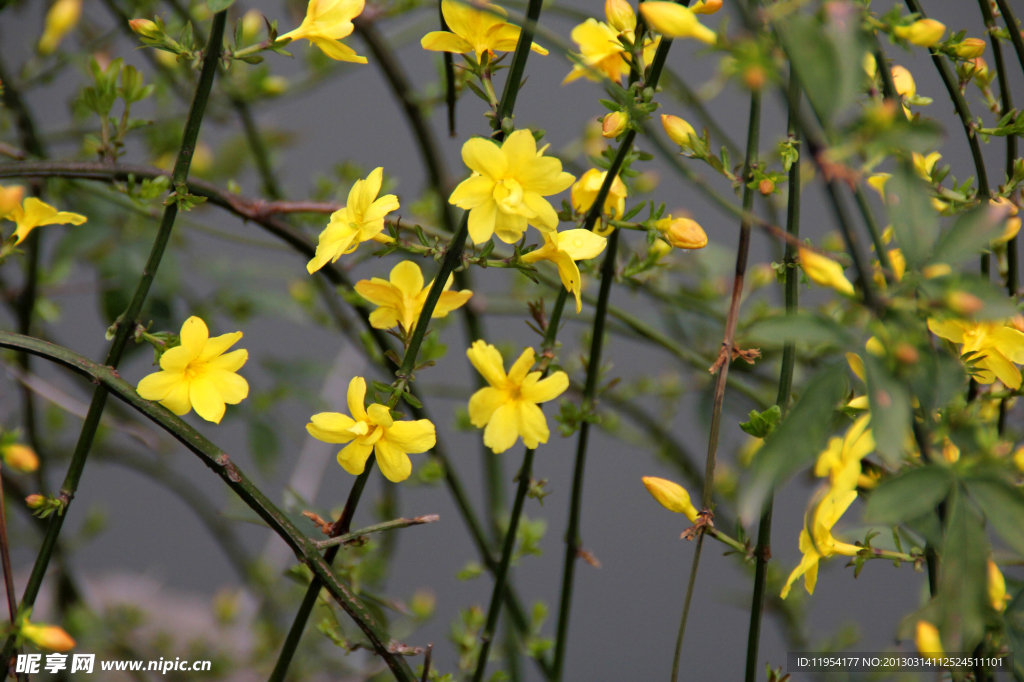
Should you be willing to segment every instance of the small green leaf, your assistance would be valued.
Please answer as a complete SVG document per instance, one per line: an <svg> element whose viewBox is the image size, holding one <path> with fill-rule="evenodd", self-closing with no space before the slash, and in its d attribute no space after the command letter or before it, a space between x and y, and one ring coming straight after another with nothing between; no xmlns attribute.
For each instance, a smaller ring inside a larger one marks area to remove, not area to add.
<svg viewBox="0 0 1024 682"><path fill-rule="evenodd" d="M210 11L214 13L226 10L234 4L235 0L207 0L207 6Z"/></svg>
<svg viewBox="0 0 1024 682"><path fill-rule="evenodd" d="M942 235L930 259L932 263L943 263L949 265L955 265L978 254L989 245L990 241L1001 233L1006 220L995 220L989 206L980 206L958 217L952 227Z"/></svg>
<svg viewBox="0 0 1024 682"><path fill-rule="evenodd" d="M870 493L864 514L865 521L896 525L908 520L915 519L935 510L938 504L949 495L953 479L951 473L946 467L935 465L927 465L922 467L911 469L891 479L885 481Z"/></svg>
<svg viewBox="0 0 1024 682"><path fill-rule="evenodd" d="M905 443L910 432L912 413L909 393L904 382L892 376L878 359L868 353L864 355L870 409L872 417L871 426L878 452L890 465L898 465L901 460Z"/></svg>
<svg viewBox="0 0 1024 682"><path fill-rule="evenodd" d="M972 499L985 514L992 527L1009 546L1024 558L1024 495L1020 489L999 478L992 476L970 479L966 485Z"/></svg>

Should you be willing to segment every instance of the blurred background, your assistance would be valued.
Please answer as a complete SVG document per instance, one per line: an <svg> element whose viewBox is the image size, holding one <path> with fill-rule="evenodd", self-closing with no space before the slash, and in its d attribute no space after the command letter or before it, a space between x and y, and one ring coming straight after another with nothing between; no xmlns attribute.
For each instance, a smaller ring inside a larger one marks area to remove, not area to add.
<svg viewBox="0 0 1024 682"><path fill-rule="evenodd" d="M210 657L230 680L265 679L277 654L280 632L252 625L262 603L273 603L270 618L286 628L304 588L294 557L198 460L113 400L62 534L63 563L90 609L72 608L69 623L82 651L110 651L109 658ZM335 463L336 447L308 439L304 426L313 412L343 409L347 381L356 374L389 381L353 338L339 332L319 300L303 259L267 233L216 208L204 206L181 216L148 306L156 330L177 331L189 314L204 317L214 334L243 330L251 397L216 425L186 416L290 512L340 510L353 479ZM694 544L678 538L688 522L655 504L639 480L647 474L678 480L698 497L700 491L680 473L680 456L704 469L712 382L708 372L615 328L606 349L607 379L620 381L601 405L606 421L592 436L585 481L582 540L600 566L578 565L567 662L570 680L667 679ZM358 35L344 41L371 60L367 66L330 62L304 41L256 66L232 63L230 76L218 79L192 173L252 198L264 192L228 87L253 95L252 118L267 145L284 197L344 201L351 181L382 165L404 221L431 223L435 205L413 134L378 64ZM384 517L440 514L440 522L396 532L339 558L345 576L393 603L394 634L412 647L433 643L435 668L454 672L468 607L487 604L492 587L448 492L420 456L412 456L417 470L408 483L385 487L375 472L354 522L357 529ZM76 103L89 77L89 62L124 58L159 88L132 113L153 123L130 134L123 162L171 166L188 104L155 75L154 64L120 28L115 12L181 23L166 3L86 0L79 29L46 58L35 53L48 1L9 2L0 15L0 54L4 71L24 96L51 159L96 159L82 136L97 134L97 120ZM134 202L98 183L50 183L54 204L89 216L86 225L43 227L43 286L37 311L40 334L91 359L105 356L104 331L123 308L155 233L157 203ZM612 303L649 322L710 361L721 339L739 224L657 159L636 164L630 199L664 202L673 215L691 215L706 229L711 243L702 252L674 252L655 284L675 298L676 309L623 285L614 289ZM825 562L813 599L798 584L791 597L798 622L771 608L762 635L761 661L780 667L791 649L882 651L896 646L900 619L927 596L925 573L871 561L856 580L841 558ZM751 572L710 541L702 559L683 655L683 679L738 679L743 672ZM575 439L557 434L554 403L546 409L553 436L538 452L533 477L547 480L543 501L527 499L524 544L512 578L525 603L547 603L552 617L539 626L538 638L553 638ZM545 140L577 177L606 143L599 134L601 87L584 80L561 85L572 64L553 50L549 56L530 55L515 124L546 130ZM41 535L14 495L58 490L92 386L38 360L34 364L45 463L40 475L14 476L7 487L19 596L35 557ZM447 134L439 55L420 49L419 38L437 27L437 5L410 0L378 22L422 104L453 181L467 174L458 152L470 134L489 134L484 103L465 90L458 103L457 138ZM465 336L457 313L439 322L438 366L417 374L432 416L481 519L485 511L480 432L458 428L475 379L464 357ZM471 305L485 317L486 339L515 354L540 340L528 326L527 301L556 294L511 270L476 270ZM675 41L668 67L696 94L734 145L744 145L750 94L720 74L719 57L694 41ZM327 606L316 607L294 666L295 679L348 679L380 668L363 650L348 655L318 628L342 638L355 629ZM937 73L923 49L911 54L887 43L888 55L914 73L918 93L935 99L921 114L939 120L949 133L939 150L957 178L973 175L969 151ZM797 538L815 482L801 476L777 495L772 548L774 593L799 559ZM782 300L770 264L782 251L755 231L744 321ZM737 427L755 403L730 390L719 458L725 492L741 471L738 454L749 438ZM541 24L566 39L583 16L603 17L603 2L558 0L545 6ZM586 306L562 330L560 361L580 381L592 309ZM808 184L801 230L817 244L838 239L818 184ZM985 37L975 2L926 2L927 11L950 28ZM238 0L231 21L255 9L287 31L300 23L306 2ZM768 88L761 131L761 156L774 161L787 124L781 99ZM0 370L0 427L13 430L22 422L12 356L3 355ZM732 369L757 391L773 401L779 354L768 351L756 367ZM398 258L376 259L365 248L341 261L353 280L385 276ZM142 345L121 365L121 375L134 384L152 370L152 353ZM676 87L660 94L661 110L702 125ZM507 500L522 456L519 445L500 457ZM14 256L0 271L10 301L22 282L21 260ZM36 613L41 620L60 618L51 575ZM993 185L1002 179L1003 145L984 148ZM12 116L0 109L0 141L18 145ZM327 224L326 215L294 220L312 238ZM995 122L973 84L967 94L974 114ZM733 188L695 162L683 160L727 196ZM728 4L706 24L739 25ZM244 581L239 567L258 560L256 586ZM532 661L521 659L522 680L541 680ZM856 510L847 516L849 537L863 537ZM0 306L0 327L16 328L10 308ZM826 299L803 287L801 304L816 305ZM627 239L642 256L647 245L631 233ZM1024 87L1019 69L1009 68L1016 90ZM200 5L196 33L209 31ZM421 261L428 280L437 265ZM184 67L169 66L185 85ZM515 16L525 4L505 3ZM784 215L785 194L773 196ZM642 136L637 148L656 151Z"/></svg>

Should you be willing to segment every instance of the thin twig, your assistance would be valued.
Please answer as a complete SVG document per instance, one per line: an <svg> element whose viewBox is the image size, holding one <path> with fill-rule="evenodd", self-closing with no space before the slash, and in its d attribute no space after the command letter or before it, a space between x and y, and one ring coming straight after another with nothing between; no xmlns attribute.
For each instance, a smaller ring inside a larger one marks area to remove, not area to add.
<svg viewBox="0 0 1024 682"><path fill-rule="evenodd" d="M366 527L321 541L315 543L318 549L322 549L334 546L348 544L367 535L403 528L435 522L439 520L439 515L428 515L412 518L401 518Z"/></svg>

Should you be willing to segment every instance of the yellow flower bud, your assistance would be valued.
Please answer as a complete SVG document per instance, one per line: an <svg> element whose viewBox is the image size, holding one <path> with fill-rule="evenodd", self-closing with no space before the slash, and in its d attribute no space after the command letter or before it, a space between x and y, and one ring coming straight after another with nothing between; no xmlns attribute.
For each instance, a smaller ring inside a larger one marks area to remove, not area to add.
<svg viewBox="0 0 1024 682"><path fill-rule="evenodd" d="M701 24L693 10L673 2L648 0L640 4L640 11L649 27L668 38L694 38L710 45L714 45L718 41L715 32Z"/></svg>
<svg viewBox="0 0 1024 682"><path fill-rule="evenodd" d="M851 370L861 381L866 381L865 367L862 358L858 355L848 351L845 355Z"/></svg>
<svg viewBox="0 0 1024 682"><path fill-rule="evenodd" d="M242 40L243 44L251 44L255 42L260 30L264 25L264 19L262 13L254 9L249 9L243 16L241 21L242 31Z"/></svg>
<svg viewBox="0 0 1024 682"><path fill-rule="evenodd" d="M670 244L660 238L656 238L650 248L650 254L654 256L658 260L662 259L671 252L672 248Z"/></svg>
<svg viewBox="0 0 1024 682"><path fill-rule="evenodd" d="M21 205L22 200L24 193L24 187L17 185L6 187L0 186L0 218L1 218L11 213Z"/></svg>
<svg viewBox="0 0 1024 682"><path fill-rule="evenodd" d="M26 505L31 509L38 509L42 507L46 500L44 496L40 494L29 494L25 499Z"/></svg>
<svg viewBox="0 0 1024 682"><path fill-rule="evenodd" d="M691 502L688 492L681 486L671 481L655 477L643 477L642 481L647 489L657 502L670 511L684 514L694 524L698 517L698 512Z"/></svg>
<svg viewBox="0 0 1024 682"><path fill-rule="evenodd" d="M913 97L916 93L916 85L912 75L904 66L896 65L891 68L891 73L897 93L902 97Z"/></svg>
<svg viewBox="0 0 1024 682"><path fill-rule="evenodd" d="M719 11L723 5L723 0L699 0L690 8L694 14L710 15Z"/></svg>
<svg viewBox="0 0 1024 682"><path fill-rule="evenodd" d="M877 357L884 357L886 353L885 347L877 337L873 336L867 340L865 347L866 351Z"/></svg>
<svg viewBox="0 0 1024 682"><path fill-rule="evenodd" d="M966 61L973 67L973 76L980 81L985 82L990 82L992 77L986 61L981 57L977 57Z"/></svg>
<svg viewBox="0 0 1024 682"><path fill-rule="evenodd" d="M970 316L978 312L984 308L984 304L982 300L974 295L964 291L952 291L946 297L946 304L951 311L963 316Z"/></svg>
<svg viewBox="0 0 1024 682"><path fill-rule="evenodd" d="M132 20L129 23L132 31L144 38L151 39L156 39L160 37L161 33L160 29L157 24L150 20L141 18Z"/></svg>
<svg viewBox="0 0 1024 682"><path fill-rule="evenodd" d="M661 118L664 130L670 139L684 149L691 149L690 138L691 135L697 136L695 130L688 122L681 118L676 116L663 114Z"/></svg>
<svg viewBox="0 0 1024 682"><path fill-rule="evenodd" d="M991 243L994 245L1005 243L1014 238L1019 233L1021 225L1021 218L1017 216L1019 211L1016 205L1005 197L998 197L989 201L991 205L1008 212L1008 217L1002 234Z"/></svg>
<svg viewBox="0 0 1024 682"><path fill-rule="evenodd" d="M286 92L289 86L289 81L284 76L272 75L263 79L261 83L261 88L264 93L274 96L280 95Z"/></svg>
<svg viewBox="0 0 1024 682"><path fill-rule="evenodd" d="M674 247L684 249L700 249L705 247L709 241L705 232L697 222L688 218L681 218L673 219L671 215L664 219L657 221L656 226L662 233L665 240Z"/></svg>
<svg viewBox="0 0 1024 682"><path fill-rule="evenodd" d="M614 139L625 130L628 120L627 115L622 112L611 112L605 116L602 122L602 137L610 139Z"/></svg>
<svg viewBox="0 0 1024 682"><path fill-rule="evenodd" d="M46 15L44 31L37 46L38 52L43 55L52 54L63 39L77 24L81 15L82 0L57 0L51 7Z"/></svg>
<svg viewBox="0 0 1024 682"><path fill-rule="evenodd" d="M923 47L931 47L940 42L946 30L946 26L940 22L932 19L920 19L907 26L898 26L893 29L896 35L915 45Z"/></svg>
<svg viewBox="0 0 1024 682"><path fill-rule="evenodd" d="M3 463L15 471L21 473L31 473L38 469L39 461L37 456L31 447L21 444L13 444L2 449L2 457Z"/></svg>
<svg viewBox="0 0 1024 682"><path fill-rule="evenodd" d="M999 612L1004 611L1010 598L1010 594L1007 594L1005 578L996 564L990 558L988 561L988 571L987 590L990 603L995 610Z"/></svg>
<svg viewBox="0 0 1024 682"><path fill-rule="evenodd" d="M26 621L20 629L20 636L40 648L60 652L66 652L75 647L75 641L61 628L57 626L32 624Z"/></svg>
<svg viewBox="0 0 1024 682"><path fill-rule="evenodd" d="M1024 445L1015 451L1012 456L1013 463L1020 472L1024 473Z"/></svg>
<svg viewBox="0 0 1024 682"><path fill-rule="evenodd" d="M877 73L877 62L873 53L869 52L865 52L862 62L862 67L869 78L874 79Z"/></svg>
<svg viewBox="0 0 1024 682"><path fill-rule="evenodd" d="M954 463L958 461L961 453L959 447L947 437L944 441L942 451L943 458L950 463Z"/></svg>
<svg viewBox="0 0 1024 682"><path fill-rule="evenodd" d="M944 653L939 632L935 626L928 622L923 620L919 620L916 626L915 643L919 653L923 656L929 657L942 656Z"/></svg>
<svg viewBox="0 0 1024 682"><path fill-rule="evenodd" d="M837 291L846 295L853 296L855 292L852 283L845 277L842 266L838 262L801 246L799 250L800 264L809 279L820 285L832 288Z"/></svg>
<svg viewBox="0 0 1024 682"><path fill-rule="evenodd" d="M630 3L626 0L606 0L605 5L605 13L609 23L614 29L620 33L631 32L635 30L636 26L636 16Z"/></svg>
<svg viewBox="0 0 1024 682"><path fill-rule="evenodd" d="M971 59L979 57L983 54L986 48L986 43L983 39L975 38L966 38L957 45L954 49L956 55L962 59Z"/></svg>

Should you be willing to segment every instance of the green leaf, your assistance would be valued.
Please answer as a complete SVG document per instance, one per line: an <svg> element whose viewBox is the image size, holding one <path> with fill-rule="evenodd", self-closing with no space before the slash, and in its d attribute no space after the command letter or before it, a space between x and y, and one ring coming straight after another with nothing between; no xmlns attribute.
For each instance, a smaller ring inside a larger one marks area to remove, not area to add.
<svg viewBox="0 0 1024 682"><path fill-rule="evenodd" d="M807 312L799 312L789 315L782 315L756 322L745 331L744 336L752 342L768 345L782 345L789 342L801 342L811 344L832 344L840 346L850 345L851 339L846 330L832 319Z"/></svg>
<svg viewBox="0 0 1024 682"><path fill-rule="evenodd" d="M740 494L739 509L744 521L749 523L759 517L766 499L791 476L816 458L823 449L833 430L833 419L837 405L847 394L846 371L842 365L836 364L823 369L815 376L789 414L767 439L755 458Z"/></svg>
<svg viewBox="0 0 1024 682"><path fill-rule="evenodd" d="M1024 558L1024 494L1020 489L997 477L991 476L974 478L966 482L967 488L973 500L984 513L992 527L1009 546Z"/></svg>
<svg viewBox="0 0 1024 682"><path fill-rule="evenodd" d="M749 414L750 420L747 422L740 423L740 428L745 432L757 438L765 438L773 431L781 419L781 409L776 405L760 413L753 409Z"/></svg>
<svg viewBox="0 0 1024 682"><path fill-rule="evenodd" d="M903 162L886 185L886 200L891 221L900 247L909 267L913 269L918 269L929 260L937 234L938 224L938 217L930 202L926 185L916 174L911 164Z"/></svg>
<svg viewBox="0 0 1024 682"><path fill-rule="evenodd" d="M216 13L227 9L234 4L235 0L207 0L207 7L211 12Z"/></svg>
<svg viewBox="0 0 1024 682"><path fill-rule="evenodd" d="M930 262L954 265L975 256L988 247L990 241L1000 234L1005 224L1005 220L995 220L993 211L987 206L981 206L959 216L951 228L941 236L931 257Z"/></svg>
<svg viewBox="0 0 1024 682"><path fill-rule="evenodd" d="M915 519L935 510L938 504L949 495L953 478L951 472L945 467L937 465L928 465L909 470L884 482L870 493L864 514L865 521L896 525L908 520Z"/></svg>
<svg viewBox="0 0 1024 682"><path fill-rule="evenodd" d="M971 651L980 640L984 630L984 619L990 608L987 596L987 559L989 551L982 520L973 510L963 494L958 494L955 490L950 499L944 543L940 553L941 566L937 599L946 629L955 632L959 630L962 650Z"/></svg>
<svg viewBox="0 0 1024 682"><path fill-rule="evenodd" d="M866 373L871 420L871 427L879 454L891 465L898 465L901 461L905 443L910 432L912 415L910 396L905 384L891 375L877 358L868 353L863 356Z"/></svg>

